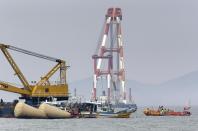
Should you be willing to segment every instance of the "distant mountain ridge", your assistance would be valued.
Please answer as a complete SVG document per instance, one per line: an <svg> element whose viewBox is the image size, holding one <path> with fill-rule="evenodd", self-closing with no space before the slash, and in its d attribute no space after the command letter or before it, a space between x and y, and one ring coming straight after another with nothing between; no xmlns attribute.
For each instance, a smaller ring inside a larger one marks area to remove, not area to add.
<svg viewBox="0 0 198 131"><path fill-rule="evenodd" d="M198 101L198 71L194 71L186 74L182 76L167 81L157 85L147 84L142 83L134 80L126 80L126 90L127 92L130 86L132 89L132 94L134 99L137 104L142 105L183 105L187 102L185 101L191 100L192 104L196 105L198 104L197 99ZM84 96L85 99L89 99L91 96L92 87L93 83L92 78L88 78L74 82L70 83L69 82L70 92L72 95L75 87L77 90L77 95ZM98 92L102 93L101 92L101 90L105 90L105 87L100 87L103 89L97 88Z"/></svg>
<svg viewBox="0 0 198 131"><path fill-rule="evenodd" d="M162 105L183 105L189 100L190 100L192 105L198 105L198 71L194 71L186 74L182 76L167 81L157 85L147 84L143 83L133 80L126 80L126 90L127 92L131 86L132 90L132 95L134 100L137 105L143 106L147 105L151 106ZM77 95L81 96L86 100L90 99L93 85L93 81L91 77L85 79L72 82L69 83L69 91L73 96L74 92L74 88L78 89L77 90ZM6 91L0 91L0 98L2 98L6 101L11 101L19 97L19 95L14 93L4 92ZM97 88L98 95L101 95L102 91L106 89L105 87L105 83L101 84L101 88Z"/></svg>
<svg viewBox="0 0 198 131"><path fill-rule="evenodd" d="M198 86L198 71L193 71L195 72L191 72L176 78L169 80L158 85L159 86L163 86L163 87L171 85L172 86L181 87L185 87L190 85L191 86Z"/></svg>

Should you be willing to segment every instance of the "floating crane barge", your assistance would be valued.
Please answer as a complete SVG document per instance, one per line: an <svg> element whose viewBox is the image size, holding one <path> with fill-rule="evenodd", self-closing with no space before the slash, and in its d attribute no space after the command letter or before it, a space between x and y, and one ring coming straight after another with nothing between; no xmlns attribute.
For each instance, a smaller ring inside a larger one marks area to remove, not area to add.
<svg viewBox="0 0 198 131"><path fill-rule="evenodd" d="M66 82L66 70L68 66L66 66L66 62L63 60L52 57L51 57L37 53L23 49L9 45L4 44L0 44L0 48L4 55L7 60L13 69L15 73L21 82L23 86L24 87L18 87L14 85L7 82L4 82L0 81L0 90L6 91L19 94L21 95L20 99L24 99L27 105L26 105L19 103L17 107L17 102L18 101L16 101L12 103L6 103L1 100L0 107L0 117L14 117L14 111L16 111L15 116L17 112L18 117L22 114L27 111L26 116L30 115L32 114L28 112L30 110L34 112L33 110L39 110L37 109L32 109L35 107L39 107L40 104L46 101L49 101L55 98L58 101L64 100L68 100L68 85ZM28 55L55 62L57 63L50 71L43 76L41 78L36 84L29 84L28 81L12 57L8 50L11 50L19 52ZM60 75L60 81L55 84L50 83L49 80L59 69ZM47 106L46 105L47 109L52 108L48 106ZM28 105L33 107L29 108ZM23 109L27 109L28 110L23 110Z"/></svg>
<svg viewBox="0 0 198 131"><path fill-rule="evenodd" d="M10 92L17 93L21 95L20 99L25 99L26 103L30 104L31 105L40 104L38 103L44 101L50 97L58 98L56 99L59 100L67 100L68 98L68 86L66 82L66 71L67 67L65 61L63 60L51 57L37 53L26 50L16 47L10 45L0 44L0 48L6 58L21 82L23 86L24 87L17 87L13 85L9 84L5 82L0 82L0 90L2 90ZM8 53L8 49L11 50L19 52L25 54L55 62L57 63L47 74L42 77L41 78L35 85L30 85L22 72L19 68L9 52ZM57 84L52 85L49 81L49 79L57 70L60 70L60 82Z"/></svg>

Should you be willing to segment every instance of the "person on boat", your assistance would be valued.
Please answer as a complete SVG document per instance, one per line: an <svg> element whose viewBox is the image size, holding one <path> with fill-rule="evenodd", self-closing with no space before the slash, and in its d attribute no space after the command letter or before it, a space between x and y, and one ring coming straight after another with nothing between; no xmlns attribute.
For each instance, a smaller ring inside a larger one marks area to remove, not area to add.
<svg viewBox="0 0 198 131"><path fill-rule="evenodd" d="M190 110L190 106L185 106L184 109L184 111L186 111Z"/></svg>
<svg viewBox="0 0 198 131"><path fill-rule="evenodd" d="M184 107L183 113L186 115L190 116L191 114L190 110L189 112L190 108L191 107Z"/></svg>
<svg viewBox="0 0 198 131"><path fill-rule="evenodd" d="M161 105L159 110L160 114L160 115L164 115L165 111L164 107L162 106Z"/></svg>
<svg viewBox="0 0 198 131"><path fill-rule="evenodd" d="M90 105L89 110L90 114L92 114L93 113L92 108Z"/></svg>
<svg viewBox="0 0 198 131"><path fill-rule="evenodd" d="M164 115L164 112L162 108L160 111L160 115Z"/></svg>
<svg viewBox="0 0 198 131"><path fill-rule="evenodd" d="M78 116L81 116L81 109L79 105L78 108Z"/></svg>
<svg viewBox="0 0 198 131"><path fill-rule="evenodd" d="M3 104L4 102L2 98L1 97L0 103Z"/></svg>
<svg viewBox="0 0 198 131"><path fill-rule="evenodd" d="M159 112L161 107L161 106L159 106L158 109Z"/></svg>
<svg viewBox="0 0 198 131"><path fill-rule="evenodd" d="M150 109L148 108L147 107L144 111L144 113L149 114L150 114Z"/></svg>
<svg viewBox="0 0 198 131"><path fill-rule="evenodd" d="M159 111L163 110L163 106L159 106L158 111L161 112Z"/></svg>
<svg viewBox="0 0 198 131"><path fill-rule="evenodd" d="M164 114L168 113L168 109L164 108Z"/></svg>

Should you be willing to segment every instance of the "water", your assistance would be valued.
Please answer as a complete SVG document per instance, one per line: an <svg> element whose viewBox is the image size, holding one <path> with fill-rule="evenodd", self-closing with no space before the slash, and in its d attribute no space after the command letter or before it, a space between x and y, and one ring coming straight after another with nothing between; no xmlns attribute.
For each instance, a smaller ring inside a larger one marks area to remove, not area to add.
<svg viewBox="0 0 198 131"><path fill-rule="evenodd" d="M188 116L180 117L181 116L173 117L162 116L160 117L150 117L144 116L143 112L142 114L142 109L140 109L135 113L132 116L132 118L126 119L100 118L96 119L52 119L48 120L42 119L26 119L4 118L0 118L0 131L14 131L12 130L19 131L72 131L196 131L198 128L198 107L192 109L192 116Z"/></svg>

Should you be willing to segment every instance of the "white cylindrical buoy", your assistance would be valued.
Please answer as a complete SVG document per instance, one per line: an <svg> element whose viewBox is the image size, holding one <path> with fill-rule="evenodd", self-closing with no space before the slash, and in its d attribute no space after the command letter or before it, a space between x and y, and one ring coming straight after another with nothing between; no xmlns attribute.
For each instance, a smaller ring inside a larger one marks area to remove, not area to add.
<svg viewBox="0 0 198 131"><path fill-rule="evenodd" d="M71 114L68 112L60 109L54 106L46 104L47 103L44 103L39 106L39 110L43 111L44 113L45 111L45 115L46 114L48 118L54 119L63 118L71 118Z"/></svg>
<svg viewBox="0 0 198 131"><path fill-rule="evenodd" d="M46 114L44 113L45 112L34 107L28 105L22 102L18 102L20 103L17 103L14 110L14 114L16 118L47 118Z"/></svg>

